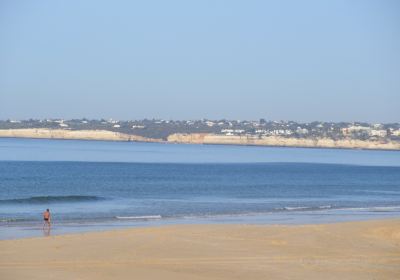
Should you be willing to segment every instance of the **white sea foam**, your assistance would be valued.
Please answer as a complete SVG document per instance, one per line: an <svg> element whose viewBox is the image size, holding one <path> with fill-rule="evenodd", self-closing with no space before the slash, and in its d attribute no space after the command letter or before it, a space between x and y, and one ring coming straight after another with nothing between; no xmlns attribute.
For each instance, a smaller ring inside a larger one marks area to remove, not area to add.
<svg viewBox="0 0 400 280"><path fill-rule="evenodd" d="M114 217L117 219L126 220L143 220L156 219L160 219L163 217L160 215L149 215L145 216L118 216Z"/></svg>
<svg viewBox="0 0 400 280"><path fill-rule="evenodd" d="M283 207L284 210L293 211L298 210L311 209L311 207Z"/></svg>
<svg viewBox="0 0 400 280"><path fill-rule="evenodd" d="M324 205L320 206L308 206L290 207L283 207L283 210L291 211L308 210L319 210L326 209L330 209L333 207L330 205Z"/></svg>
<svg viewBox="0 0 400 280"><path fill-rule="evenodd" d="M345 210L356 211L363 211L382 212L387 212L396 211L400 211L400 206L378 206L374 207L360 207L346 208L336 209L338 210L347 211Z"/></svg>

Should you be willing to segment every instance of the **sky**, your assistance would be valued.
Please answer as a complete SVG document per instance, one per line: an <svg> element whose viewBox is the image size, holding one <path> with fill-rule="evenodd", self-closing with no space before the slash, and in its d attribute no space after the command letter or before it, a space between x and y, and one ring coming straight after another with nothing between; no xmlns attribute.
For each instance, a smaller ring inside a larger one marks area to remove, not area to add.
<svg viewBox="0 0 400 280"><path fill-rule="evenodd" d="M269 120L330 121L400 122L400 1L392 0L312 0L254 1L214 0L124 1L78 0L56 1L0 0L0 119L57 118L110 118L123 120L149 118L172 119L216 119L255 120L262 118Z"/></svg>

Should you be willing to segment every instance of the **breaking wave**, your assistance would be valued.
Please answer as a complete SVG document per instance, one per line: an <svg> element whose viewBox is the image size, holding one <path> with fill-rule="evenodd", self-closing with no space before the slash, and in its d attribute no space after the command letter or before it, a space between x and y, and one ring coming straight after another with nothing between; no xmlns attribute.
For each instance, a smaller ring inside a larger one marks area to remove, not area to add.
<svg viewBox="0 0 400 280"><path fill-rule="evenodd" d="M331 209L334 207L331 205L324 205L320 206L308 206L292 207L288 207L278 208L277 210L295 211L310 210L318 210Z"/></svg>
<svg viewBox="0 0 400 280"><path fill-rule="evenodd" d="M160 215L149 215L145 216L117 216L114 218L121 220L147 220L160 219L163 217Z"/></svg>
<svg viewBox="0 0 400 280"><path fill-rule="evenodd" d="M26 198L10 199L0 200L0 205L3 204L38 204L57 203L61 203L66 202L64 203L79 202L84 202L95 201L104 200L104 198L96 196L69 195L71 196L38 196Z"/></svg>

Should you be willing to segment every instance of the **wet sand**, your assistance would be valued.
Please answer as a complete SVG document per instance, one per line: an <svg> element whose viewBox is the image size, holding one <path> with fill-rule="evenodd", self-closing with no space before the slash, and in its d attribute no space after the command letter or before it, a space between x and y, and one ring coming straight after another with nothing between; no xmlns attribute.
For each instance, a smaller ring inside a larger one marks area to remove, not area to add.
<svg viewBox="0 0 400 280"><path fill-rule="evenodd" d="M0 280L17 279L114 279L271 279L400 279L400 219L296 226L232 225L181 225L139 228L99 232L0 241Z"/></svg>

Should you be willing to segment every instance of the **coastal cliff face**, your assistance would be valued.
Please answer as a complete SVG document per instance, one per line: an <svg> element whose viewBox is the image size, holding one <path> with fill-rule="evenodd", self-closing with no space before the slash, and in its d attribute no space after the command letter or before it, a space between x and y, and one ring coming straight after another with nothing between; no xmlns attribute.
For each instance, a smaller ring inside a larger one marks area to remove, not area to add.
<svg viewBox="0 0 400 280"><path fill-rule="evenodd" d="M197 134L173 134L168 137L168 142L179 143L202 144L219 144L242 145L278 146L295 147L304 147L337 148L368 149L396 150L400 150L400 142L389 142L369 141L349 139L334 140L327 138L311 139L291 138L287 138L275 136L260 137L254 136L232 136L212 134L203 134L199 133Z"/></svg>
<svg viewBox="0 0 400 280"><path fill-rule="evenodd" d="M205 133L200 133L184 134L178 133L169 135L166 142L170 143L207 144L236 145L282 146L287 147L334 148L363 149L400 150L400 142L388 141L384 142L378 141L371 141L348 139L335 140L327 138L308 139L306 138L287 138L276 136L266 136L262 137L254 136L241 136L235 135L231 136ZM82 140L128 141L143 142L165 142L161 139L149 138L139 136L104 130L75 130L53 129L32 128L30 129L0 129L0 137L19 138L61 139Z"/></svg>
<svg viewBox="0 0 400 280"><path fill-rule="evenodd" d="M51 139L63 139L86 140L97 140L120 141L126 141L149 142L161 142L161 140L157 139L148 138L140 136L121 133L103 130L74 130L52 129L37 129L34 128L30 129L4 129L0 130L0 137L30 138Z"/></svg>

